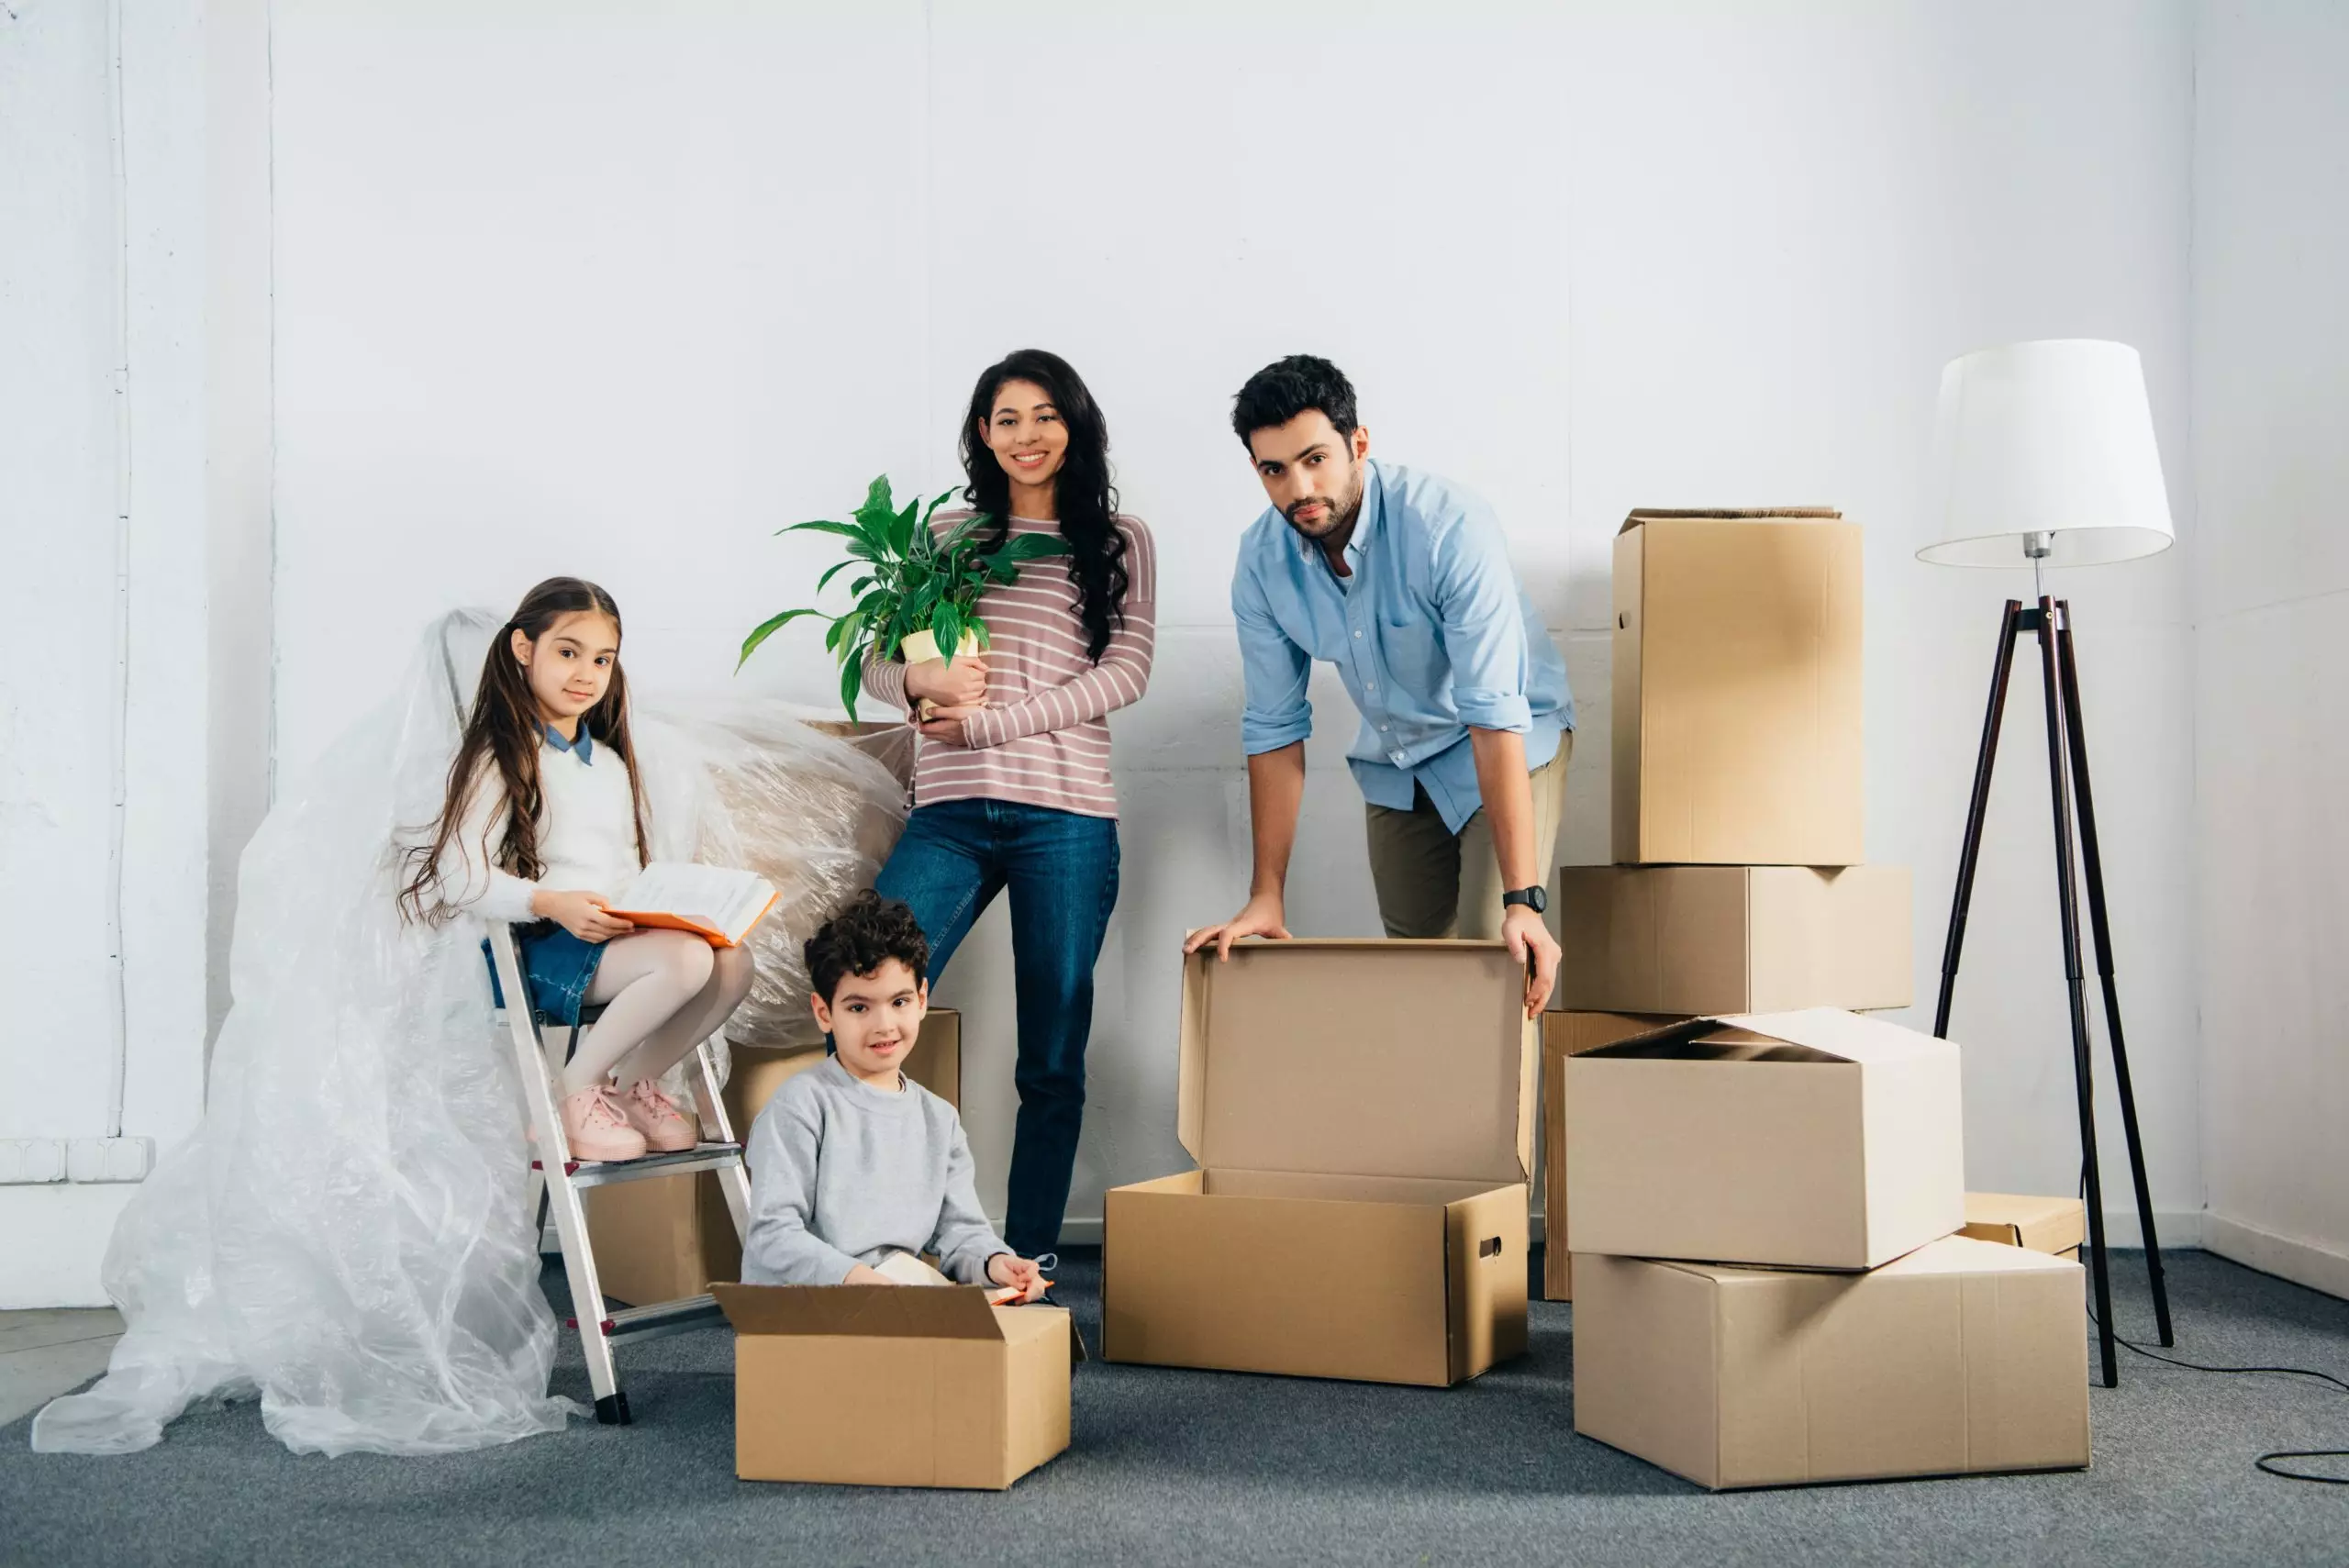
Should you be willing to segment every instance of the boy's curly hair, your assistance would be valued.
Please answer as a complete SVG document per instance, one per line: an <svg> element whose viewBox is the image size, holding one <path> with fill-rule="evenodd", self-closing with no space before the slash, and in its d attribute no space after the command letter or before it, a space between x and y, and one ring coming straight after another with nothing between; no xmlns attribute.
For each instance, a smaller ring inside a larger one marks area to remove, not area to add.
<svg viewBox="0 0 2349 1568"><path fill-rule="evenodd" d="M905 963L918 983L925 979L930 948L907 904L884 898L869 888L858 894L804 943L804 956L815 994L830 1004L841 981L849 975L870 975L892 957Z"/></svg>

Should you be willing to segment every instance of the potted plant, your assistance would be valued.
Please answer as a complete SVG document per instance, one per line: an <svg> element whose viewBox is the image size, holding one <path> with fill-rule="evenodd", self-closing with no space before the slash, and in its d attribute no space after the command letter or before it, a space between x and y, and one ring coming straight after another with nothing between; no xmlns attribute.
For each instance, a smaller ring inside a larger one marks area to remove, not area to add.
<svg viewBox="0 0 2349 1568"><path fill-rule="evenodd" d="M952 492L943 493L922 507L918 497L897 509L886 474L875 478L850 522L814 519L776 532L819 531L846 539L847 558L828 568L816 583L817 595L844 571L858 571L848 588L854 604L838 616L810 606L782 611L755 628L742 642L737 670L772 633L800 617L818 616L830 621L825 643L841 663L841 698L852 719L866 659L902 656L908 663L973 652L989 646L988 633L975 608L978 597L989 585L1011 584L1022 562L1066 553L1067 543L1055 534L1021 534L983 551L975 535L991 519L978 515L958 523L942 537L933 534L930 519Z"/></svg>

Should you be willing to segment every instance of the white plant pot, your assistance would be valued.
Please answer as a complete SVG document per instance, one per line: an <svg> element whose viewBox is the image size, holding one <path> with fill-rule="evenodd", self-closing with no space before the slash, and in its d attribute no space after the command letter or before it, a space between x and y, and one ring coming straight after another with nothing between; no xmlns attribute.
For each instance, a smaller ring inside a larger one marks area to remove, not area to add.
<svg viewBox="0 0 2349 1568"><path fill-rule="evenodd" d="M908 664L938 660L941 655L933 632L925 628L909 633L902 639L900 648L902 660ZM975 632L965 629L957 646L956 656L961 657L976 653L980 649Z"/></svg>

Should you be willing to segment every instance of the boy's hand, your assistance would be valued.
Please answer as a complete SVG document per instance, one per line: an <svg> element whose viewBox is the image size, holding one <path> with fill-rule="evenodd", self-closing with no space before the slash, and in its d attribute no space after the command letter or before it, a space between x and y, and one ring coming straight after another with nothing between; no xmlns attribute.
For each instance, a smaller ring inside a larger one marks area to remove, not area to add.
<svg viewBox="0 0 2349 1568"><path fill-rule="evenodd" d="M1521 904L1508 908L1503 925L1503 936L1515 961L1527 965L1524 996L1527 1018L1538 1018L1553 990L1561 952L1560 945L1550 933L1542 916Z"/></svg>
<svg viewBox="0 0 2349 1568"><path fill-rule="evenodd" d="M854 1265L841 1283L854 1284L896 1285L902 1283L884 1274L867 1265L858 1263Z"/></svg>
<svg viewBox="0 0 2349 1568"><path fill-rule="evenodd" d="M631 922L608 913L605 896L584 891L539 889L531 895L532 914L553 920L584 942L596 945L635 929Z"/></svg>
<svg viewBox="0 0 2349 1568"><path fill-rule="evenodd" d="M1276 896L1260 895L1253 896L1237 916L1222 925L1206 928L1193 934L1184 944L1186 957L1211 942L1217 945L1219 960L1227 960L1233 941L1251 936L1261 936L1284 940L1291 940L1291 934L1286 927L1282 900Z"/></svg>
<svg viewBox="0 0 2349 1568"><path fill-rule="evenodd" d="M1050 1283L1042 1278L1041 1271L1033 1261L1005 1252L996 1254L988 1261L987 1273L989 1279L998 1285L1021 1288L1021 1302L1030 1303L1041 1299Z"/></svg>

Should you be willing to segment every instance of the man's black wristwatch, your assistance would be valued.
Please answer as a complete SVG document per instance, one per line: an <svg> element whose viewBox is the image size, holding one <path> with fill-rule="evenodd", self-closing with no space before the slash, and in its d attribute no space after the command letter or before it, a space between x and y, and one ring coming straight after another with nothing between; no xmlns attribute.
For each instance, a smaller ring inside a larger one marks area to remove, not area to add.
<svg viewBox="0 0 2349 1568"><path fill-rule="evenodd" d="M1545 913L1547 906L1546 893L1542 886L1537 884L1526 888L1506 891L1501 897L1504 907L1521 904L1538 914Z"/></svg>

